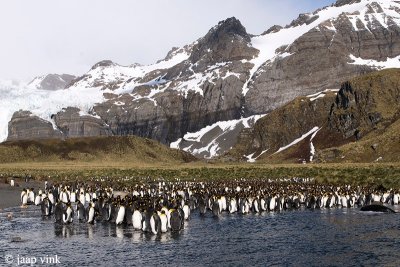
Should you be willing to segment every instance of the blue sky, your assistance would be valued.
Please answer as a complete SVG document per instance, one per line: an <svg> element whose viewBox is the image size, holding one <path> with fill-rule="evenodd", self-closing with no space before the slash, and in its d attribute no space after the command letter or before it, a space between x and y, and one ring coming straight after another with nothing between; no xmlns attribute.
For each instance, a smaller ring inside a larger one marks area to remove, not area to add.
<svg viewBox="0 0 400 267"><path fill-rule="evenodd" d="M118 63L127 65L134 63L150 64L164 57L171 47L190 43L207 33L210 28L225 18L235 16L241 21L249 33L260 34L274 24L287 25L301 13L313 11L318 8L333 4L334 0L225 0L113 0L66 0L62 1L46 0L25 1L9 0L1 0L0 5L0 30L2 37L0 44L0 79L22 79L27 80L35 76L50 73L68 73L81 75L97 62L104 59L110 59Z"/></svg>

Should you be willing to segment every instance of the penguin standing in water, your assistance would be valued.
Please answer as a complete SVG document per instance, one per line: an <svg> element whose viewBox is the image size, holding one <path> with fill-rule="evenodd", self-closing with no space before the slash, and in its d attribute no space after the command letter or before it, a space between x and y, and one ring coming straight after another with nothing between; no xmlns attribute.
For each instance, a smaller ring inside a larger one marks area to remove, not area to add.
<svg viewBox="0 0 400 267"><path fill-rule="evenodd" d="M78 200L77 203L77 208L76 206L77 213L77 217L80 223L81 222L85 221L86 216L86 212L85 208L82 203Z"/></svg>
<svg viewBox="0 0 400 267"><path fill-rule="evenodd" d="M185 218L184 220L185 215L183 209L179 208L177 208L177 210L179 214L181 225L181 230L184 229L184 222Z"/></svg>
<svg viewBox="0 0 400 267"><path fill-rule="evenodd" d="M81 191L79 196L79 200L84 206L86 202L86 199L84 195L84 192Z"/></svg>
<svg viewBox="0 0 400 267"><path fill-rule="evenodd" d="M37 206L39 206L41 204L42 198L41 200L41 196L42 195L38 194L37 195L35 198L34 204Z"/></svg>
<svg viewBox="0 0 400 267"><path fill-rule="evenodd" d="M189 220L190 218L190 209L188 203L187 203L183 206L184 218L185 220Z"/></svg>
<svg viewBox="0 0 400 267"><path fill-rule="evenodd" d="M103 206L100 211L101 211L101 216L104 222L105 221L109 221L111 217L111 208L110 203L109 201L105 201L105 204Z"/></svg>
<svg viewBox="0 0 400 267"><path fill-rule="evenodd" d="M66 208L63 214L63 222L68 224L73 222L73 219L74 213L70 202L68 202L66 206Z"/></svg>
<svg viewBox="0 0 400 267"><path fill-rule="evenodd" d="M87 211L87 223L92 224L94 224L95 218L95 210L94 205L91 201L90 203Z"/></svg>
<svg viewBox="0 0 400 267"><path fill-rule="evenodd" d="M125 221L127 225L132 225L133 223L132 218L133 220L133 210L132 203L130 202L128 202L128 204L125 209Z"/></svg>
<svg viewBox="0 0 400 267"><path fill-rule="evenodd" d="M119 206L118 213L117 211L116 223L117 225L121 225L124 221L125 215L125 206L122 202Z"/></svg>
<svg viewBox="0 0 400 267"><path fill-rule="evenodd" d="M177 232L181 230L181 219L178 211L174 209L170 211L170 219L171 231L173 232Z"/></svg>
<svg viewBox="0 0 400 267"><path fill-rule="evenodd" d="M52 211L52 205L48 198L46 196L41 203L41 210L42 216L50 216Z"/></svg>
<svg viewBox="0 0 400 267"><path fill-rule="evenodd" d="M161 220L159 216L156 212L154 212L150 219L150 222L151 232L156 235L161 233Z"/></svg>
<svg viewBox="0 0 400 267"><path fill-rule="evenodd" d="M116 204L115 202L111 202L109 205L109 220L111 223L115 223L117 218L117 209Z"/></svg>
<svg viewBox="0 0 400 267"><path fill-rule="evenodd" d="M200 214L203 215L206 213L206 202L204 198L202 197L199 198L198 206Z"/></svg>
<svg viewBox="0 0 400 267"><path fill-rule="evenodd" d="M161 228L161 232L163 233L167 232L168 228L168 220L167 216L165 212L165 210L162 210L160 215L159 218L160 216Z"/></svg>
<svg viewBox="0 0 400 267"><path fill-rule="evenodd" d="M143 222L142 231L147 232L151 232L151 228L150 221L152 217L153 213L153 210L149 208L144 212L144 220Z"/></svg>
<svg viewBox="0 0 400 267"><path fill-rule="evenodd" d="M56 206L55 204L55 209L54 213L55 217L55 222L57 223L61 223L63 218L63 205L61 201L57 201Z"/></svg>
<svg viewBox="0 0 400 267"><path fill-rule="evenodd" d="M35 198L34 187L33 189L32 187L29 191L28 198L28 203L32 204L33 202L34 204Z"/></svg>
<svg viewBox="0 0 400 267"><path fill-rule="evenodd" d="M142 213L138 210L134 210L132 217L132 221L133 227L135 230L139 230L142 229Z"/></svg>
<svg viewBox="0 0 400 267"><path fill-rule="evenodd" d="M212 211L213 215L217 217L220 213L220 208L219 201L214 201L212 205Z"/></svg>
<svg viewBox="0 0 400 267"><path fill-rule="evenodd" d="M28 203L28 194L26 189L23 189L22 193L21 191L21 200L22 206L26 206Z"/></svg>

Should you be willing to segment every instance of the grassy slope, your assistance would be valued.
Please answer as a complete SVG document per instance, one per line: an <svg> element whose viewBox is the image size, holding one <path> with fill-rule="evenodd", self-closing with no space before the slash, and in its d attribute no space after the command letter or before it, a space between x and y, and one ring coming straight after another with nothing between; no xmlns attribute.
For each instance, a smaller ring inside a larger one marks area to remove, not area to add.
<svg viewBox="0 0 400 267"><path fill-rule="evenodd" d="M54 162L61 162L64 164L84 164L97 162L101 165L106 164L124 164L139 165L157 163L157 164L168 163L176 164L194 160L192 156L186 153L176 150L171 149L155 141L132 136L128 137L110 137L78 138L63 140L51 140L29 141L7 142L0 145L0 163L30 163L35 162L39 163Z"/></svg>

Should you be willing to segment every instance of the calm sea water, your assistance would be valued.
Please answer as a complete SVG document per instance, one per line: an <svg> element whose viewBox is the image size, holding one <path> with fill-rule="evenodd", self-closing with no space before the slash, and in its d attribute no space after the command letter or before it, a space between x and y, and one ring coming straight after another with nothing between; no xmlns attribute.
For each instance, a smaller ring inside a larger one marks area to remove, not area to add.
<svg viewBox="0 0 400 267"><path fill-rule="evenodd" d="M203 217L196 212L185 225L185 229L179 234L166 233L159 237L135 231L130 227L124 226L119 227L106 223L91 225L76 222L70 225L57 225L51 220L43 220L37 207L31 206L27 209L13 208L0 213L0 266L16 266L23 259L35 257L37 261L36 266L41 265L40 257L57 257L60 262L59 266L213 266L345 266L400 266L400 214L390 214L361 212L357 209L303 210L259 214L239 215L222 214L219 218L212 217L210 213ZM10 222L6 217L9 211L13 212L13 218ZM11 259L13 264L5 263Z"/></svg>

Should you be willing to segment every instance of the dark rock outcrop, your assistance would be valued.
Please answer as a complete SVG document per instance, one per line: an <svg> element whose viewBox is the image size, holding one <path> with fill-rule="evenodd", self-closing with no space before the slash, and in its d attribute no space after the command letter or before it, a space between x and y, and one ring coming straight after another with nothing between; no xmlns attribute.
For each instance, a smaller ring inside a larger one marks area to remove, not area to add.
<svg viewBox="0 0 400 267"><path fill-rule="evenodd" d="M378 128L378 124L388 125L400 116L400 85L399 83L400 71L396 70L386 70L384 71L375 73L352 80L343 84L332 107L329 118L330 128L334 129L342 134L344 138L354 136L358 139L375 129Z"/></svg>
<svg viewBox="0 0 400 267"><path fill-rule="evenodd" d="M102 136L108 136L113 135L112 132L106 124L99 118L89 115L80 115L80 110L76 108L71 108L69 107L59 112L54 116L54 120L58 128L63 134L66 137L79 137Z"/></svg>
<svg viewBox="0 0 400 267"><path fill-rule="evenodd" d="M61 132L54 129L51 123L33 115L30 111L22 111L22 110L14 113L10 122L8 126L9 131L7 140L11 141L14 140L37 139L42 139L61 138L62 136Z"/></svg>

